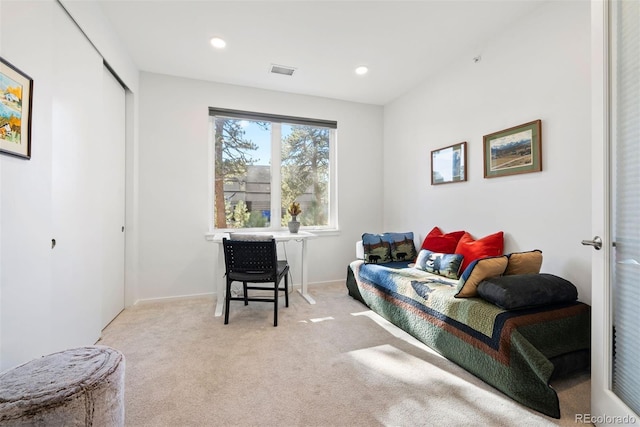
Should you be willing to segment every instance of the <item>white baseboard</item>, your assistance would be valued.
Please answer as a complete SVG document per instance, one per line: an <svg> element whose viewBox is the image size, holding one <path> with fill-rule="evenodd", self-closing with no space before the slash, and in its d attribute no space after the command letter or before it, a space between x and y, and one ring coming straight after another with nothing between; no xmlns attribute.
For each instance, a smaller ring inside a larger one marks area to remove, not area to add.
<svg viewBox="0 0 640 427"><path fill-rule="evenodd" d="M316 282L309 283L309 287L319 286L328 285L337 285L341 284L346 286L345 283L346 283L346 279L342 279L338 280L332 280L328 281Z"/></svg>
<svg viewBox="0 0 640 427"><path fill-rule="evenodd" d="M136 301L133 305L138 305L162 302L169 302L197 298L203 298L203 297L215 299L217 294L214 292L207 292L209 293L193 294L165 297L152 298L140 299ZM343 280L332 280L330 281L326 281L309 283L309 287L344 284L346 282ZM295 287L299 287L299 284L294 284Z"/></svg>
<svg viewBox="0 0 640 427"><path fill-rule="evenodd" d="M163 302L168 302L188 299L201 298L205 297L208 298L215 298L215 292L208 292L210 293L193 294L177 296L140 299L136 301L133 305L154 303Z"/></svg>

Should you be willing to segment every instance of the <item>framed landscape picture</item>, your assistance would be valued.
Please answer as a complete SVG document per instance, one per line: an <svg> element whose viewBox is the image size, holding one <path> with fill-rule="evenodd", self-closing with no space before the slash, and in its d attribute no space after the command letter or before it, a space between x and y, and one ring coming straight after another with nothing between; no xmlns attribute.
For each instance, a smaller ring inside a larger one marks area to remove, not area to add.
<svg viewBox="0 0 640 427"><path fill-rule="evenodd" d="M33 80L4 59L0 57L0 152L14 156L30 159L31 155L31 115Z"/></svg>
<svg viewBox="0 0 640 427"><path fill-rule="evenodd" d="M466 142L462 142L451 146L435 150L431 152L431 184L433 185L463 181L467 181L466 162L467 164L466 153Z"/></svg>
<svg viewBox="0 0 640 427"><path fill-rule="evenodd" d="M484 177L487 178L542 171L541 148L541 119L530 122L484 136Z"/></svg>

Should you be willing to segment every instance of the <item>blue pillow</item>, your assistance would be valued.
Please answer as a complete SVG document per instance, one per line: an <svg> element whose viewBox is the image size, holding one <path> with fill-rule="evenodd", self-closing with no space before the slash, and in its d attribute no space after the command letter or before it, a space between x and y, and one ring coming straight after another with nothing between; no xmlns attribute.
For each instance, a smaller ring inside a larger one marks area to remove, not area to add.
<svg viewBox="0 0 640 427"><path fill-rule="evenodd" d="M434 252L424 249L419 252L417 259L414 267L422 270L449 278L454 279L458 279L460 274L460 270L463 260L463 256L459 254L446 254Z"/></svg>
<svg viewBox="0 0 640 427"><path fill-rule="evenodd" d="M381 234L364 233L362 236L362 242L364 250L364 259L365 263L382 263L391 262L391 252L389 243L383 239L383 235Z"/></svg>
<svg viewBox="0 0 640 427"><path fill-rule="evenodd" d="M400 233L395 233L390 232L382 234L382 240L388 242L390 251L390 256L392 261L415 261L417 254L414 241L414 236L412 232Z"/></svg>

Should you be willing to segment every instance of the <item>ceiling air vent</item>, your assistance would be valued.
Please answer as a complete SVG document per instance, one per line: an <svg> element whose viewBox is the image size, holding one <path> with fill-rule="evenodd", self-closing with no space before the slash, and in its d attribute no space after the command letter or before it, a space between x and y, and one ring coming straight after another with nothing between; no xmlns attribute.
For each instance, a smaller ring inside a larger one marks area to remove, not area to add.
<svg viewBox="0 0 640 427"><path fill-rule="evenodd" d="M271 67L270 72L276 74L291 76L292 76L296 69L292 67L285 66L272 64Z"/></svg>

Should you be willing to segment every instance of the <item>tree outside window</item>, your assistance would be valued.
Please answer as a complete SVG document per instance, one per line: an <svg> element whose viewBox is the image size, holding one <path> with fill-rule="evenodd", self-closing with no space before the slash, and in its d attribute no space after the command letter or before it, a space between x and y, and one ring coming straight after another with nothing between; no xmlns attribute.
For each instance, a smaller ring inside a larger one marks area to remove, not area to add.
<svg viewBox="0 0 640 427"><path fill-rule="evenodd" d="M323 226L328 224L328 214L329 201L328 197L329 183L329 129L302 125L286 126L289 131L282 137L282 159L281 163L282 185L282 210L285 214L282 221L283 226L291 219L286 209L292 202L297 201L301 204L302 214L299 219L302 226Z"/></svg>

